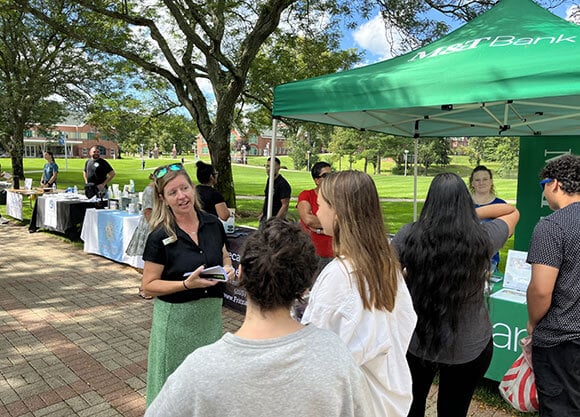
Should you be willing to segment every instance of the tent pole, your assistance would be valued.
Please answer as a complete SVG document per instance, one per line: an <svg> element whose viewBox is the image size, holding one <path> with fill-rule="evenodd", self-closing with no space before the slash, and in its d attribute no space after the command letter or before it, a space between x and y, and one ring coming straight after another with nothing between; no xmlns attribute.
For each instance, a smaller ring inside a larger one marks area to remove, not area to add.
<svg viewBox="0 0 580 417"><path fill-rule="evenodd" d="M268 186L268 195L267 218L265 219L269 219L272 217L273 203L274 175L275 171L275 167L274 158L276 155L276 147L277 125L277 119L273 119L272 134L270 150L269 158L271 163L270 164L270 168Z"/></svg>
<svg viewBox="0 0 580 417"><path fill-rule="evenodd" d="M413 209L413 221L417 221L417 192L418 184L417 186L418 170L418 163L417 165L418 157L418 137L417 135L414 139L414 186Z"/></svg>

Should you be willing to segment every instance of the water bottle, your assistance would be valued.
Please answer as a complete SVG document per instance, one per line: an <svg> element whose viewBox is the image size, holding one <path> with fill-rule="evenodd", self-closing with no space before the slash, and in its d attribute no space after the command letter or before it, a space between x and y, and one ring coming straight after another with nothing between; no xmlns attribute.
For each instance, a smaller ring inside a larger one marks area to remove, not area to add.
<svg viewBox="0 0 580 417"><path fill-rule="evenodd" d="M135 185L133 180L131 178L130 183L129 192L131 193L135 193Z"/></svg>
<svg viewBox="0 0 580 417"><path fill-rule="evenodd" d="M73 192L75 195L78 194L78 187L75 185L73 188Z"/></svg>
<svg viewBox="0 0 580 417"><path fill-rule="evenodd" d="M52 192L55 193L56 193L57 187L56 189L56 185L54 182L52 185Z"/></svg>

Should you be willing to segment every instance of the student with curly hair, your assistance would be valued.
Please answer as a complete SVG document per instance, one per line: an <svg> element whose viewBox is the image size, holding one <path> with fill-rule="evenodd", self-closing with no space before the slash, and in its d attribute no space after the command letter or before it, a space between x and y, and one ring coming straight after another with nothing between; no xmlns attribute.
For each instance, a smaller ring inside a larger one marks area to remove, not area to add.
<svg viewBox="0 0 580 417"><path fill-rule="evenodd" d="M393 239L418 316L418 323L413 335L407 356L413 379L413 401L409 416L413 417L424 416L427 396L436 373L440 372L437 407L439 416L458 417L466 415L476 386L488 368L493 353L492 328L483 292L489 279L490 257L501 248L512 233L519 218L519 213L513 206L506 204L489 205L476 210L466 184L457 174L444 173L436 176L431 183L425 203L417 222L403 226ZM481 223L481 218L496 218L491 221Z"/></svg>
<svg viewBox="0 0 580 417"><path fill-rule="evenodd" d="M540 174L543 193L554 213L541 219L534 229L527 260L532 265L532 277L527 292L527 301L529 320L527 329L532 338L532 359L538 393L541 417L576 416L580 414L580 320L580 156L565 155L548 162Z"/></svg>
<svg viewBox="0 0 580 417"><path fill-rule="evenodd" d="M198 349L186 358L182 365L170 376L159 395L147 411L146 416L166 417L204 417L209 416L232 417L242 416L265 417L321 416L328 417L359 417L371 415L367 383L346 347L336 335L329 331L302 325L290 316L290 307L294 300L311 285L316 265L314 249L308 237L297 224L278 219L271 219L259 230L250 235L242 248L239 272L241 282L247 293L247 310L243 324L235 334L227 333L216 343Z"/></svg>

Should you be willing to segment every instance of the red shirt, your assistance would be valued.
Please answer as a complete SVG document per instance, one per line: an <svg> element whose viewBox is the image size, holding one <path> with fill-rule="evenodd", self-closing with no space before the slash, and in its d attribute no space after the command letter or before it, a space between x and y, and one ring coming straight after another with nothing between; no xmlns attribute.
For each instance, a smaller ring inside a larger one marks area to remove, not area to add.
<svg viewBox="0 0 580 417"><path fill-rule="evenodd" d="M311 230L301 219L300 222L304 228L309 233L317 255L321 257L331 258L334 257L332 246L332 237L324 234L319 234ZM316 191L314 189L310 190L305 190L300 193L298 199L298 204L302 201L306 201L310 203L313 215L316 215L318 208Z"/></svg>

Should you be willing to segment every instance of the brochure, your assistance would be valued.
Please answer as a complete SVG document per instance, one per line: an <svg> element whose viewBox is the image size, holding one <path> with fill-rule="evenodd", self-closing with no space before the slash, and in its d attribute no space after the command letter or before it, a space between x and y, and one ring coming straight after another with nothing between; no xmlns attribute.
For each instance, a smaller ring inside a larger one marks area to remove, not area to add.
<svg viewBox="0 0 580 417"><path fill-rule="evenodd" d="M525 304L526 302L526 294L527 288L531 279L531 265L526 263L527 253L523 251L509 250L506 265L504 277L503 288L492 294L490 297Z"/></svg>
<svg viewBox="0 0 580 417"><path fill-rule="evenodd" d="M227 274L225 270L222 266L215 266L211 267L202 269L204 270L200 273L200 277L205 279L209 279L223 281L228 281ZM189 276L193 272L188 272L183 275L185 277Z"/></svg>

